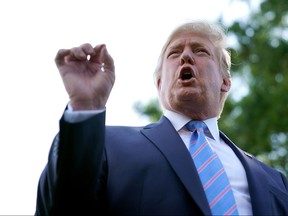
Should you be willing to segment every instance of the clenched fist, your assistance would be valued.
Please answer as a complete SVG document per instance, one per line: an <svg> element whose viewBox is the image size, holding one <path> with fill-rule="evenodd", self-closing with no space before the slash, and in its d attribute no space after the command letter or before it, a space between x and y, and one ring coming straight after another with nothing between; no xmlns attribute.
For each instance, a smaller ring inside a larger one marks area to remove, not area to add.
<svg viewBox="0 0 288 216"><path fill-rule="evenodd" d="M93 48L90 44L84 44L80 46L69 49L60 49L56 56L55 61L65 86L67 92L69 96L71 105L74 110L84 110L101 109L105 107L107 101L115 81L115 73L114 62L112 58L109 54L104 43Z"/></svg>

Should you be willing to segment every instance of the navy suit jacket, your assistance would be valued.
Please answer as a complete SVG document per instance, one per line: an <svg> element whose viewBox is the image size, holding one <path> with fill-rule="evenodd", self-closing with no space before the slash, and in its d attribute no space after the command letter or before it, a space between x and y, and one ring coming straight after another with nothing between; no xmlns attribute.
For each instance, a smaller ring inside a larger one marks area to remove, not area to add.
<svg viewBox="0 0 288 216"><path fill-rule="evenodd" d="M166 117L162 117L159 122L142 127L105 126L105 112L80 123L70 124L61 119L60 124L60 131L54 140L49 155L48 163L43 172L39 181L37 200L36 215L91 215L95 214L114 215L210 215L211 213L195 167L188 151L180 137ZM279 172L260 162L252 156L244 152L234 145L224 134L220 133L221 138L231 147L244 166L247 175L253 213L255 215L288 215L288 188L287 179Z"/></svg>

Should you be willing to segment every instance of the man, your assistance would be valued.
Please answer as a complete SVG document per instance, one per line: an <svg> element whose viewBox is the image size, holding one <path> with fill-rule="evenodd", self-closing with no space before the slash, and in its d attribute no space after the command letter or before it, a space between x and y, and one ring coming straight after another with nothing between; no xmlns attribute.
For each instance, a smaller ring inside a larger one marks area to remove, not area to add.
<svg viewBox="0 0 288 216"><path fill-rule="evenodd" d="M89 44L67 50L59 50L55 60L70 98L70 102L60 122L60 131L54 140L50 151L48 163L41 176L38 191L36 215L91 215L99 213L106 215L221 215L288 215L288 183L284 175L260 162L234 145L218 128L217 119L220 115L231 84L230 73L230 57L226 49L226 37L220 27L204 22L191 22L179 26L172 32L162 50L155 73L156 82L164 116L156 123L141 127L105 126L105 105L115 79L113 59L108 53L105 45L99 45L94 48ZM202 149L207 149L212 156L208 159L203 159L209 154Z"/></svg>

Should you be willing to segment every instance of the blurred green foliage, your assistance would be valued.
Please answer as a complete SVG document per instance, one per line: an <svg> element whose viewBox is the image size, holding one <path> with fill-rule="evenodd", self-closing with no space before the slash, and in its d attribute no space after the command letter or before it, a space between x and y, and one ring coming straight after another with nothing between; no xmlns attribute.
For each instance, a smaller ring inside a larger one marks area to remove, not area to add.
<svg viewBox="0 0 288 216"><path fill-rule="evenodd" d="M234 43L230 50L232 58L232 66L231 70L233 81L239 89L233 89L228 99L223 112L219 121L219 128L241 148L246 151L253 154L261 160L288 175L288 4L287 0L265 0L260 3L259 10L255 11L251 10L249 18L235 21L228 27L228 34L230 38L235 38ZM135 105L136 111L148 117L154 122L158 120L162 113L157 99L152 99L146 105L138 101ZM240 94L244 88L246 92L245 96ZM225 22L219 18L221 23ZM250 1L246 1L248 5Z"/></svg>

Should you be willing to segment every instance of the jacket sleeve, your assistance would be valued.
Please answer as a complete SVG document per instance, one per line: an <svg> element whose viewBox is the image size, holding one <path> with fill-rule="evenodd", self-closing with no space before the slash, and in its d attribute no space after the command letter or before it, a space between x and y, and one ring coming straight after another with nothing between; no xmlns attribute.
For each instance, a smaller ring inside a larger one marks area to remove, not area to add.
<svg viewBox="0 0 288 216"><path fill-rule="evenodd" d="M65 122L63 118L60 121L60 130L54 139L49 153L48 162L41 175L38 186L36 209L35 215L88 215L89 213L97 211L97 203L99 199L97 196L99 176L103 166L103 155L105 140L105 111L92 117L82 122L73 124Z"/></svg>

